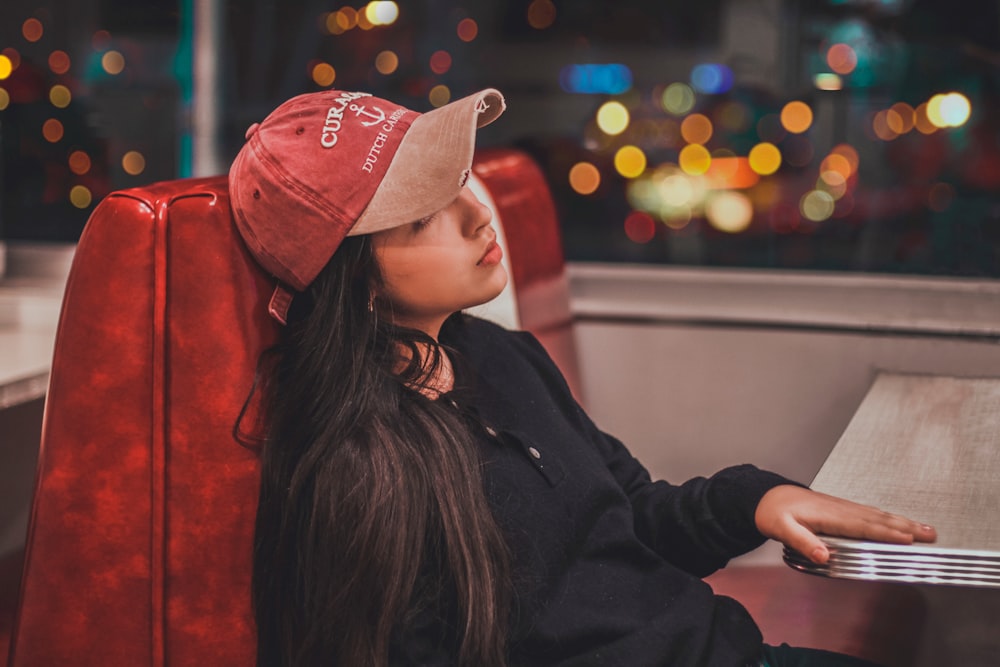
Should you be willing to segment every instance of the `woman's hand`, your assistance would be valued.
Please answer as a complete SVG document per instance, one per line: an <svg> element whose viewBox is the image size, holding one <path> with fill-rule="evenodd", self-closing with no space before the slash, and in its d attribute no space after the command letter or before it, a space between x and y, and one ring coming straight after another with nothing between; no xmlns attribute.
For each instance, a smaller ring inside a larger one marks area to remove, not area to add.
<svg viewBox="0 0 1000 667"><path fill-rule="evenodd" d="M902 544L935 541L937 536L934 528L881 510L792 485L780 485L769 490L759 502L755 515L756 526L763 535L781 542L818 564L826 563L829 558L829 551L817 534Z"/></svg>

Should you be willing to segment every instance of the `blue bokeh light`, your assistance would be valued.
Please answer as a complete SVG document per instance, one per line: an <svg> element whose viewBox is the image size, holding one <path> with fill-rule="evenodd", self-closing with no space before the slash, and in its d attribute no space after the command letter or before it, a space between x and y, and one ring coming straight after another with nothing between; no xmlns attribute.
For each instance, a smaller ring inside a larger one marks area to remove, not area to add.
<svg viewBox="0 0 1000 667"><path fill-rule="evenodd" d="M733 82L733 74L731 69L725 65L707 63L694 66L691 75L691 82L696 91L706 94L717 94L726 92L732 88Z"/></svg>
<svg viewBox="0 0 1000 667"><path fill-rule="evenodd" d="M620 94L630 90L633 82L631 69L622 64L574 64L565 66L561 70L559 79L561 88L566 92L588 94Z"/></svg>

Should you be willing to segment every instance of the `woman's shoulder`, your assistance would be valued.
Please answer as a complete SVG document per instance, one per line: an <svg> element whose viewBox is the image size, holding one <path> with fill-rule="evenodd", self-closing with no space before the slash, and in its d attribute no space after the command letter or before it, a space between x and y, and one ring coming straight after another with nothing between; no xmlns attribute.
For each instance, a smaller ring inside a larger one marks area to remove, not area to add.
<svg viewBox="0 0 1000 667"><path fill-rule="evenodd" d="M441 333L442 342L466 351L477 350L489 351L499 348L511 348L526 353L533 349L537 344L533 335L525 331L511 330L488 320L465 313L456 313L446 323Z"/></svg>

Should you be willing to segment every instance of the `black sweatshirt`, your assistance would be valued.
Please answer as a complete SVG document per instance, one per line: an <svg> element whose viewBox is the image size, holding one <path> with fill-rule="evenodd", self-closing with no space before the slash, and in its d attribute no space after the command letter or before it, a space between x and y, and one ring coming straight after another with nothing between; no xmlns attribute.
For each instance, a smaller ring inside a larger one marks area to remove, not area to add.
<svg viewBox="0 0 1000 667"><path fill-rule="evenodd" d="M647 471L619 441L599 430L574 400L559 370L531 334L511 331L469 316L455 315L443 327L439 342L456 352L457 384L449 398L482 423L481 449L487 498L512 552L514 603L509 659L512 667L648 667L698 665L731 667L757 664L763 640L757 626L740 603L715 594L701 578L724 566L729 559L759 546L764 540L754 525L755 508L766 491L788 480L748 465L727 468L708 479L698 477L678 486L651 480ZM454 644L443 638L454 634L436 625L448 625L439 616L426 614L395 643L393 664L454 665Z"/></svg>

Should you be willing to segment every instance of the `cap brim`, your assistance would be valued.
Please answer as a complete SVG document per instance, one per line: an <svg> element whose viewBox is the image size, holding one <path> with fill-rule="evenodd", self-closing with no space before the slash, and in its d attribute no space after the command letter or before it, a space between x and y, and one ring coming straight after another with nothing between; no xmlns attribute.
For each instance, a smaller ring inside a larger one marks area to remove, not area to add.
<svg viewBox="0 0 1000 667"><path fill-rule="evenodd" d="M412 124L401 142L381 183L370 202L348 235L358 235L376 232L419 220L444 208L457 198L467 178L472 165L477 129L491 123L505 110L503 94L494 89L486 89L421 115Z"/></svg>

